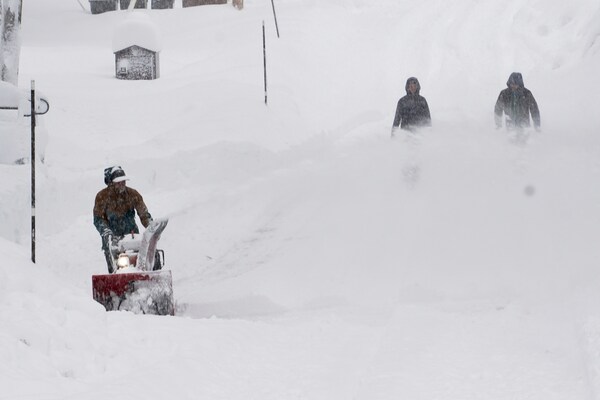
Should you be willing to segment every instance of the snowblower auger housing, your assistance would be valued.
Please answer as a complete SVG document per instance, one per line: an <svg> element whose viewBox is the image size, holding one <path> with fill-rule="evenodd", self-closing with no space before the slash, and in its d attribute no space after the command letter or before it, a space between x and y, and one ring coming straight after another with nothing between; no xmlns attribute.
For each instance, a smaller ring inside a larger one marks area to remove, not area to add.
<svg viewBox="0 0 600 400"><path fill-rule="evenodd" d="M129 235L122 238L115 243L110 243L105 255L109 260L109 256L114 268L113 273L92 276L93 298L104 306L107 311L124 310L136 313L164 315L174 315L174 307L171 271L162 269L164 265L164 251L156 249L158 241L162 232L168 223L168 219L159 219L152 221L144 233L135 237Z"/></svg>

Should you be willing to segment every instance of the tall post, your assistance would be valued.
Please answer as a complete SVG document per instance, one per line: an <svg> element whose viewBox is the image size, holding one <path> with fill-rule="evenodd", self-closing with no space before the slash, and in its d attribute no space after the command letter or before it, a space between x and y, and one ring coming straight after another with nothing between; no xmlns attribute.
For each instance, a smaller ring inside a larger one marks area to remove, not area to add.
<svg viewBox="0 0 600 400"><path fill-rule="evenodd" d="M274 2L274 0L271 0L273 12L276 29L278 39L280 37L279 32L277 20L275 9Z"/></svg>
<svg viewBox="0 0 600 400"><path fill-rule="evenodd" d="M264 20L262 24L263 45L263 53L264 73L264 88L265 98L264 96L265 101L265 105L267 105L267 80L266 59L266 46L265 31L265 27Z"/></svg>
<svg viewBox="0 0 600 400"><path fill-rule="evenodd" d="M36 236L35 209L35 163L36 159L35 154L35 129L36 125L35 112L35 82L33 79L31 82L31 259L34 264L36 260L35 254L36 246L35 248Z"/></svg>

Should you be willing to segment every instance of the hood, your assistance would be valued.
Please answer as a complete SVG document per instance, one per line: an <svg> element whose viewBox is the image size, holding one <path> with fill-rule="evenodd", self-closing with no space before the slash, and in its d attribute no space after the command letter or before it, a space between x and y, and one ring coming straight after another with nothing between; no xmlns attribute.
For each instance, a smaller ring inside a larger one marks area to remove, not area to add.
<svg viewBox="0 0 600 400"><path fill-rule="evenodd" d="M508 79L507 84L508 87L510 87L510 84L513 83L517 84L520 88L524 88L524 84L522 76L522 74L518 72L513 72Z"/></svg>
<svg viewBox="0 0 600 400"><path fill-rule="evenodd" d="M413 77L411 77L407 79L405 86L406 93L409 94L408 86L410 81L416 81L417 87L416 95L417 94L421 93L420 92L421 87L419 82L417 78Z"/></svg>

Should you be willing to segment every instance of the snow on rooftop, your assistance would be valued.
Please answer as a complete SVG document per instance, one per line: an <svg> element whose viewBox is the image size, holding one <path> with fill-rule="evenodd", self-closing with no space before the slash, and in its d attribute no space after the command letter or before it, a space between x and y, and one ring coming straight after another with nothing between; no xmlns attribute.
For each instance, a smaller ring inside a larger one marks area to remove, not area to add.
<svg viewBox="0 0 600 400"><path fill-rule="evenodd" d="M126 48L135 45L157 52L159 52L162 48L160 37L157 26L150 18L147 14L143 12L134 11L126 13L126 19L117 26L114 32L112 46L113 52L117 52Z"/></svg>

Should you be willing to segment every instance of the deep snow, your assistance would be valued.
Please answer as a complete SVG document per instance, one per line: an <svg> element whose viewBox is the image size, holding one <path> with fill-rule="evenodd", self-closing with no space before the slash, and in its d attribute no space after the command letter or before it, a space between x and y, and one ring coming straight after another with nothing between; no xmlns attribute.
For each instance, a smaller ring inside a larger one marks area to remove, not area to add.
<svg viewBox="0 0 600 400"><path fill-rule="evenodd" d="M229 5L147 11L161 38L161 78L155 81L121 81L114 78L113 34L131 16L123 11L90 16L73 0L28 0L24 3L20 87L27 89L32 78L50 100L51 110L38 121L48 137L44 163L37 162L37 264L29 262L29 165L0 165L0 252L0 399L446 399L600 399L600 279L598 275L600 214L599 68L600 64L600 7L595 0L412 1L400 0L276 0L280 39L276 36L270 1L246 0L242 12ZM91 275L105 272L99 237L92 224L93 197L102 187L103 167L121 164L155 216L171 219L160 243L174 277L177 317L158 317L106 311L91 299ZM520 71L541 107L542 133L532 132L524 146L493 126L493 103L512 71ZM432 112L433 127L413 136L389 138L396 102L403 94L405 79L417 75ZM261 24L264 19L267 33L268 107L264 104Z"/></svg>

